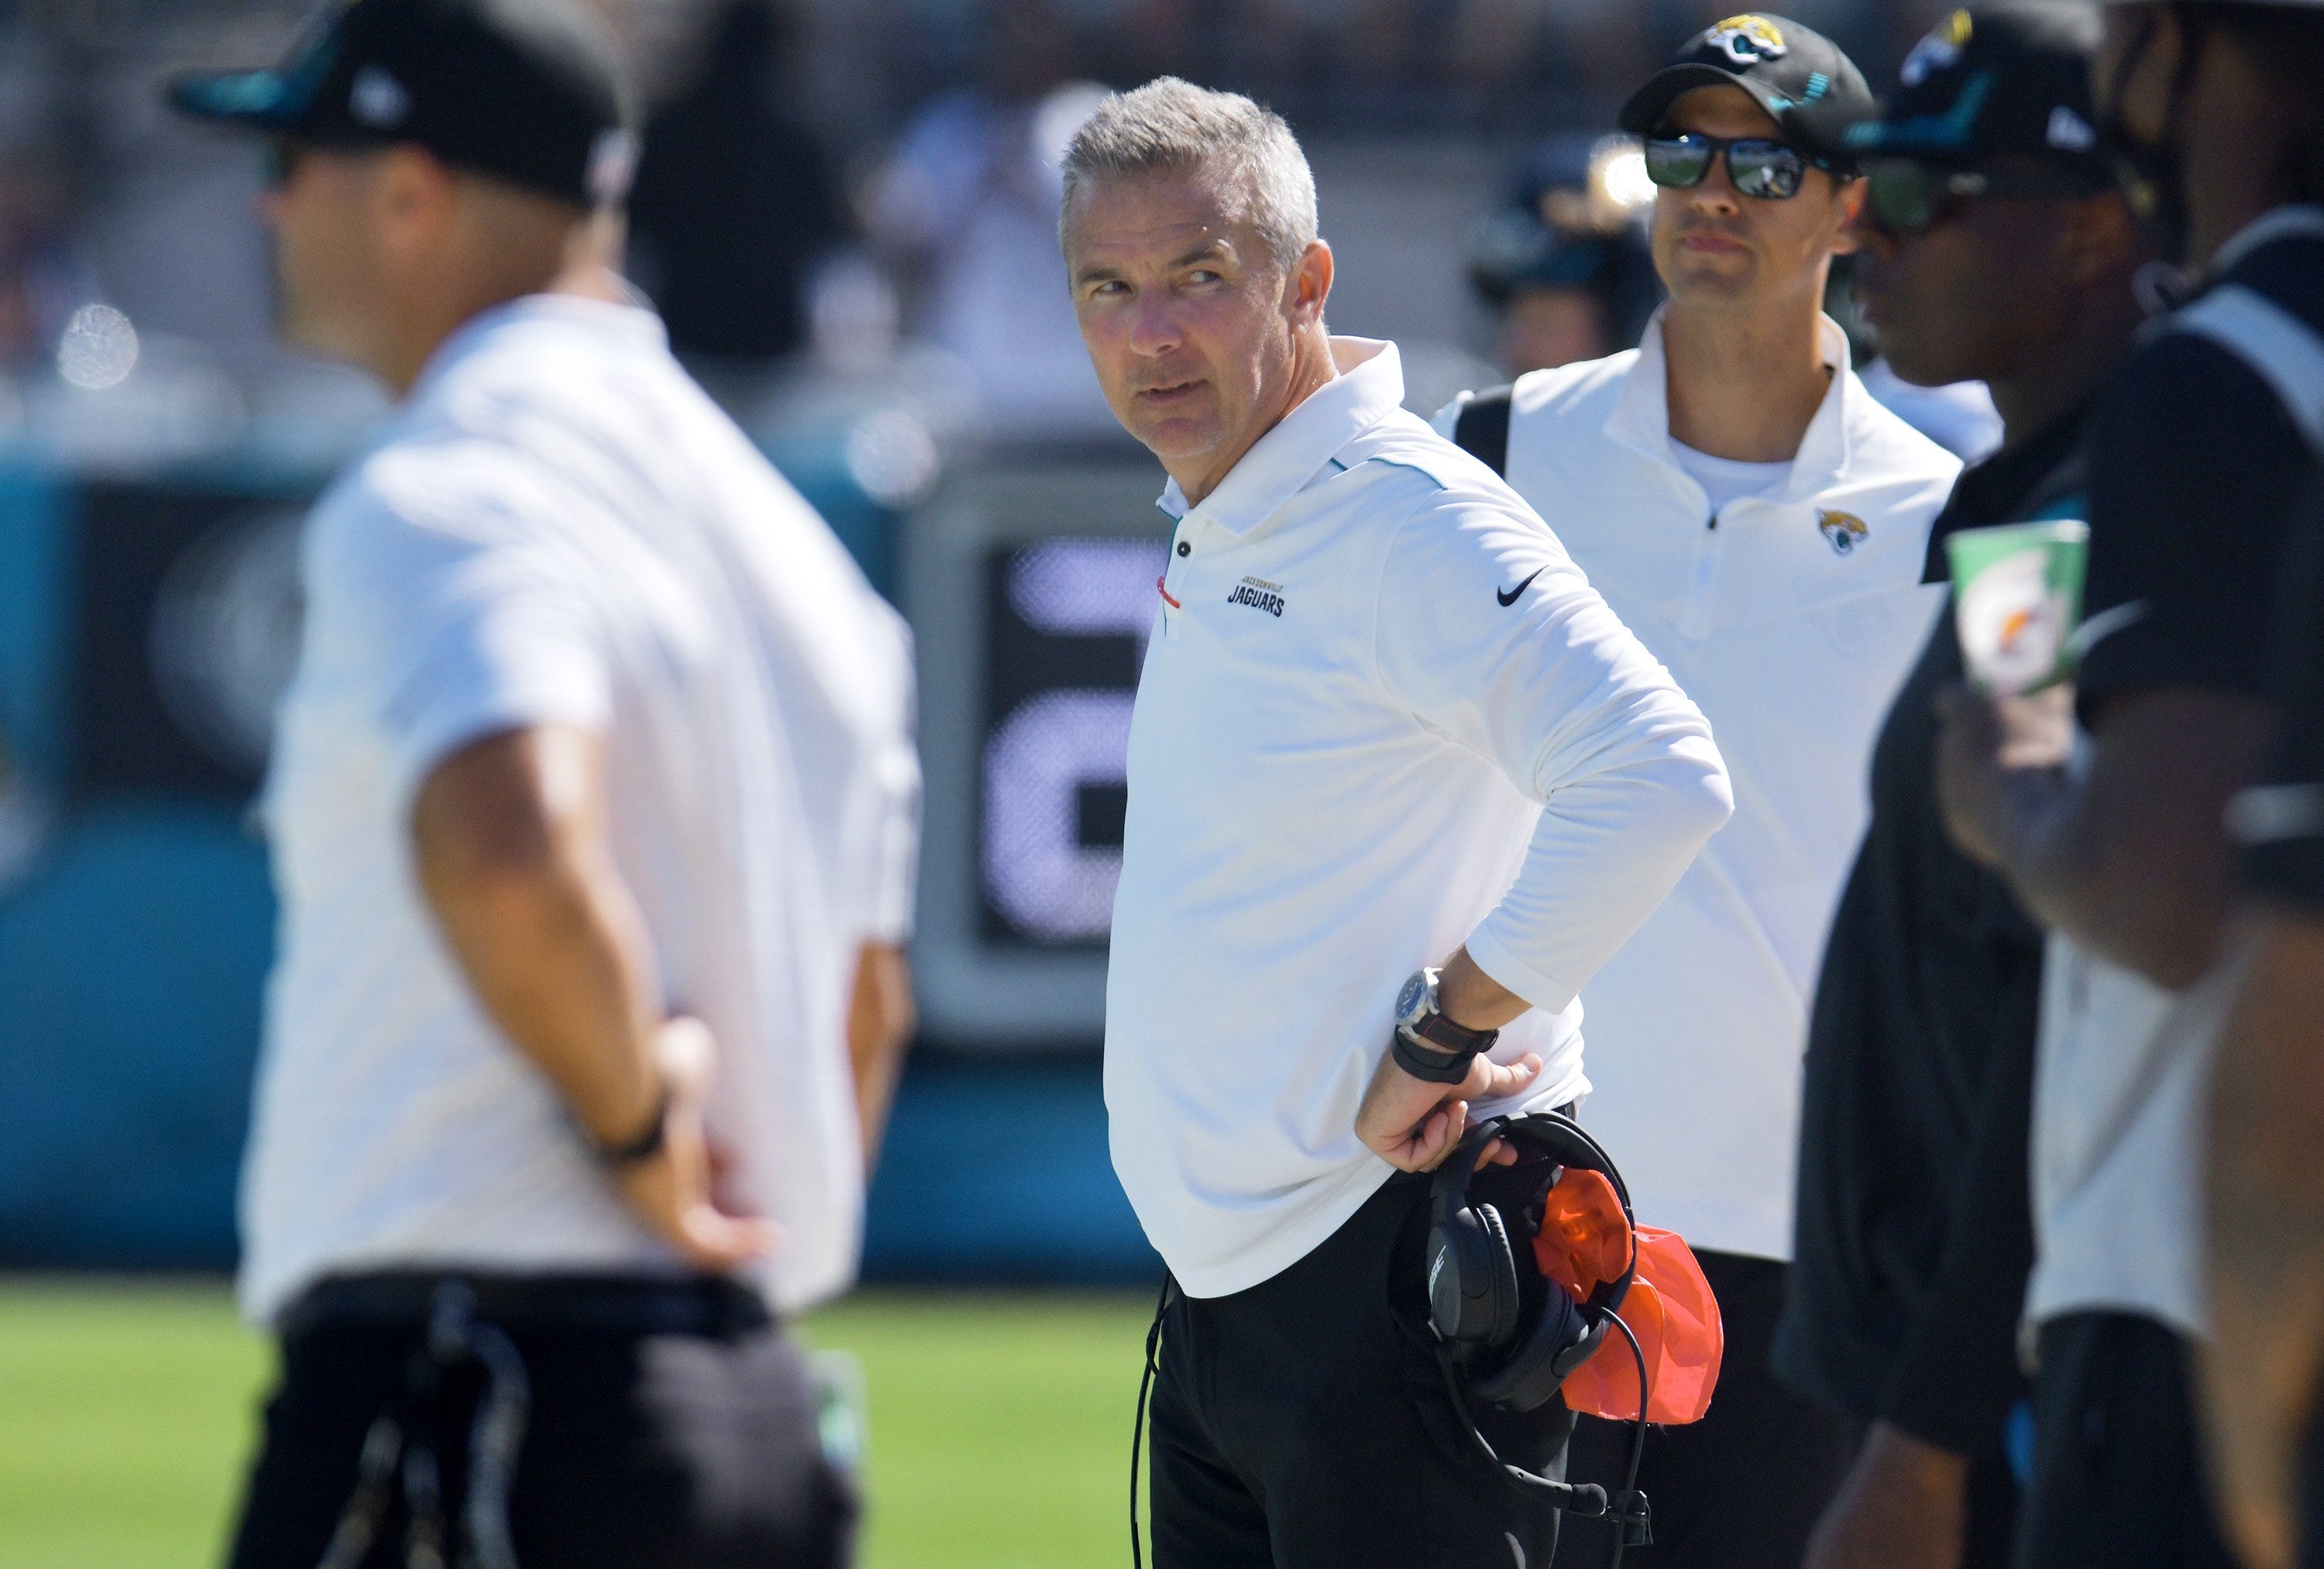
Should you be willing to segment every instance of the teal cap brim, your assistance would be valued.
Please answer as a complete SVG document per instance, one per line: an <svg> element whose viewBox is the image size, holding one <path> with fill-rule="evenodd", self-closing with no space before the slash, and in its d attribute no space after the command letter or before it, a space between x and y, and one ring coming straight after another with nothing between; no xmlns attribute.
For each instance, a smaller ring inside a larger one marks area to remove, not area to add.
<svg viewBox="0 0 2324 1569"><path fill-rule="evenodd" d="M177 111L190 117L215 122L241 124L265 129L285 129L296 124L304 102L293 103L289 82L282 73L272 69L235 73L220 73L182 77L168 85L168 100Z"/></svg>
<svg viewBox="0 0 2324 1569"><path fill-rule="evenodd" d="M180 75L170 82L165 94L173 109L192 118L273 131L296 131L312 116L318 93L339 50L336 40L327 33L282 68L235 72L197 72Z"/></svg>

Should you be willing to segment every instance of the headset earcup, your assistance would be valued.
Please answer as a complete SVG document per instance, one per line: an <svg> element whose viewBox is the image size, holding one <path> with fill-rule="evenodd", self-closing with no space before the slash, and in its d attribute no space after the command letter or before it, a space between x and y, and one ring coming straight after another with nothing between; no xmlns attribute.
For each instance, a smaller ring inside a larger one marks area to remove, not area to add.
<svg viewBox="0 0 2324 1569"><path fill-rule="evenodd" d="M1483 1225L1491 1299L1489 1327L1484 1338L1489 1345L1499 1346L1507 1343L1516 1332L1520 1316L1520 1290L1516 1263L1506 1225L1497 1207L1481 1203L1474 1207Z"/></svg>
<svg viewBox="0 0 2324 1569"><path fill-rule="evenodd" d="M1471 1387L1477 1396L1503 1408L1527 1412L1545 1404L1558 1392L1569 1371L1588 1356L1582 1346L1594 1350L1607 1326L1554 1285L1549 1288L1545 1307L1531 1333L1515 1353L1490 1372L1472 1374Z"/></svg>
<svg viewBox="0 0 2324 1569"><path fill-rule="evenodd" d="M1440 1336L1452 1343L1498 1344L1508 1338L1517 1317L1517 1280L1505 1227L1497 1210L1488 1204L1462 1207L1431 1231L1428 1288L1430 1317Z"/></svg>

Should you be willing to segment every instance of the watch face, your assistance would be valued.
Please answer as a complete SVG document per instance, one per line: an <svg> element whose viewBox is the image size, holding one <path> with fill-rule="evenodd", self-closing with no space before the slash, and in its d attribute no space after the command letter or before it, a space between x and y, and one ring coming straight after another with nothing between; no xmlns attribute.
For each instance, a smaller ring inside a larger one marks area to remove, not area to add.
<svg viewBox="0 0 2324 1569"><path fill-rule="evenodd" d="M1396 1006L1397 1018L1402 1021L1415 1021L1425 1009L1428 987L1425 974L1416 973L1405 984L1398 996Z"/></svg>

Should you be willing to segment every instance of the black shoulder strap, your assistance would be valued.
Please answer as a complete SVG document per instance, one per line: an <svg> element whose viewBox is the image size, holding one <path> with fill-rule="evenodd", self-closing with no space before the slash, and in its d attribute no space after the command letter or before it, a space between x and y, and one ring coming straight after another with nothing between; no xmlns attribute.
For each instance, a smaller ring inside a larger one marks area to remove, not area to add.
<svg viewBox="0 0 2324 1569"><path fill-rule="evenodd" d="M1452 434L1455 444L1488 465L1497 473L1505 477L1510 421L1512 387L1506 385L1472 394L1461 407Z"/></svg>

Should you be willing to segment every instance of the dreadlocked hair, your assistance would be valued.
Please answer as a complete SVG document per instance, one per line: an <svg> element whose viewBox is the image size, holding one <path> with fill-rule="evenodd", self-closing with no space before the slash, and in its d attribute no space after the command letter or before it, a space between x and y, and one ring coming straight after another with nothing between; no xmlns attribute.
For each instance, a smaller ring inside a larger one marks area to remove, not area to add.
<svg viewBox="0 0 2324 1569"><path fill-rule="evenodd" d="M2201 29L2231 44L2283 102L2296 105L2296 133L2287 140L2279 173L2293 200L2324 203L2324 96L2316 85L2324 78L2324 7L2260 3L2256 0L2185 0L2175 8Z"/></svg>

